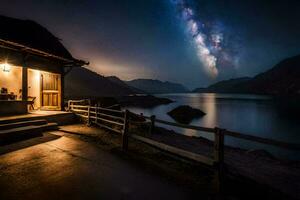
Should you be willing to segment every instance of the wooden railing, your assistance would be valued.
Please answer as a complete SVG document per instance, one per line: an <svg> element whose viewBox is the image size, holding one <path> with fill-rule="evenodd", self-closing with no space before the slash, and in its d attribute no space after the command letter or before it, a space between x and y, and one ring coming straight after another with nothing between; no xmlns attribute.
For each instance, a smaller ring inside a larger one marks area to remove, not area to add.
<svg viewBox="0 0 300 200"><path fill-rule="evenodd" d="M68 101L68 109L69 111L74 113L78 116L85 119L88 125L93 124L94 124L102 128L104 128L114 132L122 135L122 146L124 150L127 150L128 146L128 140L129 120L128 115L129 111L121 111L108 108L104 108L97 105L93 106L89 105L90 101L88 100L72 100ZM116 105L112 106L115 107Z"/></svg>
<svg viewBox="0 0 300 200"><path fill-rule="evenodd" d="M223 149L224 147L224 137L223 130L218 128L206 128L186 125L169 122L157 119L153 115L152 117L140 116L146 120L150 120L150 132L154 133L155 123L160 123L187 128L191 128L197 130L215 133L214 150L214 154L213 158L205 156L188 151L175 147L166 144L138 135L128 133L129 129L129 110L123 111L115 110L107 108L100 107L96 105L95 106L85 105L79 105L85 103L91 103L87 100L83 100L73 101L73 100L68 102L68 107L69 111L74 112L78 116L82 117L86 120L87 124L94 124L98 126L120 134L122 135L122 146L125 151L128 147L128 137L130 137L157 148L179 156L193 160L199 162L204 163L211 166L217 163L223 163L224 153Z"/></svg>
<svg viewBox="0 0 300 200"><path fill-rule="evenodd" d="M155 122L167 125L183 128L212 133L216 134L215 133L219 130L221 130L221 134L225 136L230 136L236 138L250 141L263 144L274 146L291 150L300 150L300 144L290 143L280 141L251 135L230 131L225 129L215 128L211 128L196 126L183 124L166 121L158 119L157 120L155 116L147 117L149 116L144 116L144 118L148 119L151 121L151 125L154 127L155 126ZM155 128L151 128L152 130Z"/></svg>
<svg viewBox="0 0 300 200"><path fill-rule="evenodd" d="M223 176L224 156L224 137L229 136L241 139L287 149L300 151L300 145L259 137L226 130L217 127L211 128L176 123L158 119L154 116L149 117L149 116L140 115L138 116L150 122L150 133L154 132L156 124L157 123L199 131L210 133L214 135L213 156L209 157L185 150L153 140L149 138L134 134L129 134L129 123L137 123L129 121L129 116L130 112L128 110L124 111L115 110L107 108L100 107L96 105L95 106L85 105L77 105L85 101L83 100L79 101L69 101L68 104L69 110L77 115L86 119L88 124L94 123L100 127L110 130L117 133L122 134L122 146L124 150L128 150L128 138L130 137L137 140L159 149L181 157L203 163L207 165L216 167L220 180ZM140 121L136 124L142 123Z"/></svg>

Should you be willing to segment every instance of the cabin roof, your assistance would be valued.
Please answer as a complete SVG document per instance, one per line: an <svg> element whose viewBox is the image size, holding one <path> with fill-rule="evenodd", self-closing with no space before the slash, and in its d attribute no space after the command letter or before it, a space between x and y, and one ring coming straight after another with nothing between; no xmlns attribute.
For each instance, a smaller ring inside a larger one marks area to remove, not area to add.
<svg viewBox="0 0 300 200"><path fill-rule="evenodd" d="M63 45L60 41L60 39L55 36L44 27L37 23L31 20L25 20L8 17L0 15L0 28L1 26L0 37L1 43L5 43L3 44L13 46L18 50L23 46L22 50L30 50L34 52L39 52L43 56L50 57L63 60L67 60L75 62L82 65L87 64L87 62L75 59L67 49Z"/></svg>

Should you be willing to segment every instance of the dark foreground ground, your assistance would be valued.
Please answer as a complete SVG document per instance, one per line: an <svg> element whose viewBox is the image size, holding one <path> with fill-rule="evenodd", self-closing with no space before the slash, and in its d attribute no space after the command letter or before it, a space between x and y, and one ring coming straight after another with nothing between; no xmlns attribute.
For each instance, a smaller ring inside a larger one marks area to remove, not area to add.
<svg viewBox="0 0 300 200"><path fill-rule="evenodd" d="M243 177L258 183L288 196L295 198L300 199L300 162L296 161L286 160L282 158L277 158L263 149L258 149L248 150L227 146L225 146L224 160L228 173L235 176L243 176ZM202 137L197 138L195 137L189 137L176 133L173 131L157 127L153 133L154 134L145 134L144 136L163 143L203 155L212 156L213 152L213 142ZM298 153L296 150L294 153Z"/></svg>
<svg viewBox="0 0 300 200"><path fill-rule="evenodd" d="M220 195L215 192L214 172L204 166L178 159L134 141L129 140L129 152L123 152L120 148L120 136L92 127L87 127L83 125L71 125L61 127L60 131L45 133L43 137L29 140L10 145L0 147L0 200L15 199L115 199L215 199ZM224 192L222 196L226 199L253 199L257 198L272 199L286 199L287 197L268 188L261 186L238 177L226 177Z"/></svg>
<svg viewBox="0 0 300 200"><path fill-rule="evenodd" d="M24 145L29 145L33 140L13 145L8 148L1 148L2 152L10 152L0 156L0 199L4 200L15 199L72 199L178 199L186 199L191 198L190 193L179 186L161 177L150 174L144 170L106 151L99 149L96 145L74 138L64 136L58 137L51 134L63 135L59 132L52 132L45 135L50 141L25 148L16 150Z"/></svg>

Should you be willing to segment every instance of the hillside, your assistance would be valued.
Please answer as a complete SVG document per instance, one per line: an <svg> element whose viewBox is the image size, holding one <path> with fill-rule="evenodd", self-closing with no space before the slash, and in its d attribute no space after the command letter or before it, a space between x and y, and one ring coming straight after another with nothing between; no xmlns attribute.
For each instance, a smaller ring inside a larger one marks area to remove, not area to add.
<svg viewBox="0 0 300 200"><path fill-rule="evenodd" d="M252 79L247 83L243 84L241 87L242 90L248 91L252 93L271 94L300 94L300 55L294 57L288 58L280 62L271 69L263 73L259 74Z"/></svg>
<svg viewBox="0 0 300 200"><path fill-rule="evenodd" d="M68 98L85 97L89 97L94 96L92 97L109 96L119 96L132 94L136 93L132 89L125 84L123 85L110 80L109 79L94 72L86 68L80 67L76 67L71 70L65 77L65 96Z"/></svg>
<svg viewBox="0 0 300 200"><path fill-rule="evenodd" d="M126 81L126 85L127 84L132 87L137 88L141 90L151 94L168 93L182 93L189 92L189 90L182 85L177 83L167 82L169 81L163 82L159 80L145 79L136 79L131 81Z"/></svg>
<svg viewBox="0 0 300 200"><path fill-rule="evenodd" d="M294 95L300 95L300 55L294 57L288 58L282 61L277 64L271 69L252 78L245 77L243 78L233 79L221 81L206 88L199 88L194 90L194 92L208 92L231 93L251 93L258 94L281 95L285 94Z"/></svg>
<svg viewBox="0 0 300 200"><path fill-rule="evenodd" d="M147 93L143 91L134 87L132 87L127 84L119 78L115 76L107 76L109 77L104 77L106 78L112 82L113 82L121 86L122 87L123 87L127 88L131 90L136 94L143 94Z"/></svg>
<svg viewBox="0 0 300 200"><path fill-rule="evenodd" d="M241 78L231 79L218 82L209 86L210 87L204 88L196 88L196 89L192 91L198 93L208 92L225 93L233 93L238 92L239 85L243 84L251 80L251 78L249 77L243 77Z"/></svg>

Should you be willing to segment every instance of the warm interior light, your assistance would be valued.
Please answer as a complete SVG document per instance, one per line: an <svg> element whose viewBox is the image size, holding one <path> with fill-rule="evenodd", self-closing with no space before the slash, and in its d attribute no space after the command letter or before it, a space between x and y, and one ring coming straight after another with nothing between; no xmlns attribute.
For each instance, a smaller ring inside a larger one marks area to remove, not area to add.
<svg viewBox="0 0 300 200"><path fill-rule="evenodd" d="M2 63L3 69L3 71L6 72L10 72L11 68L11 67L8 63L4 63L3 65Z"/></svg>

